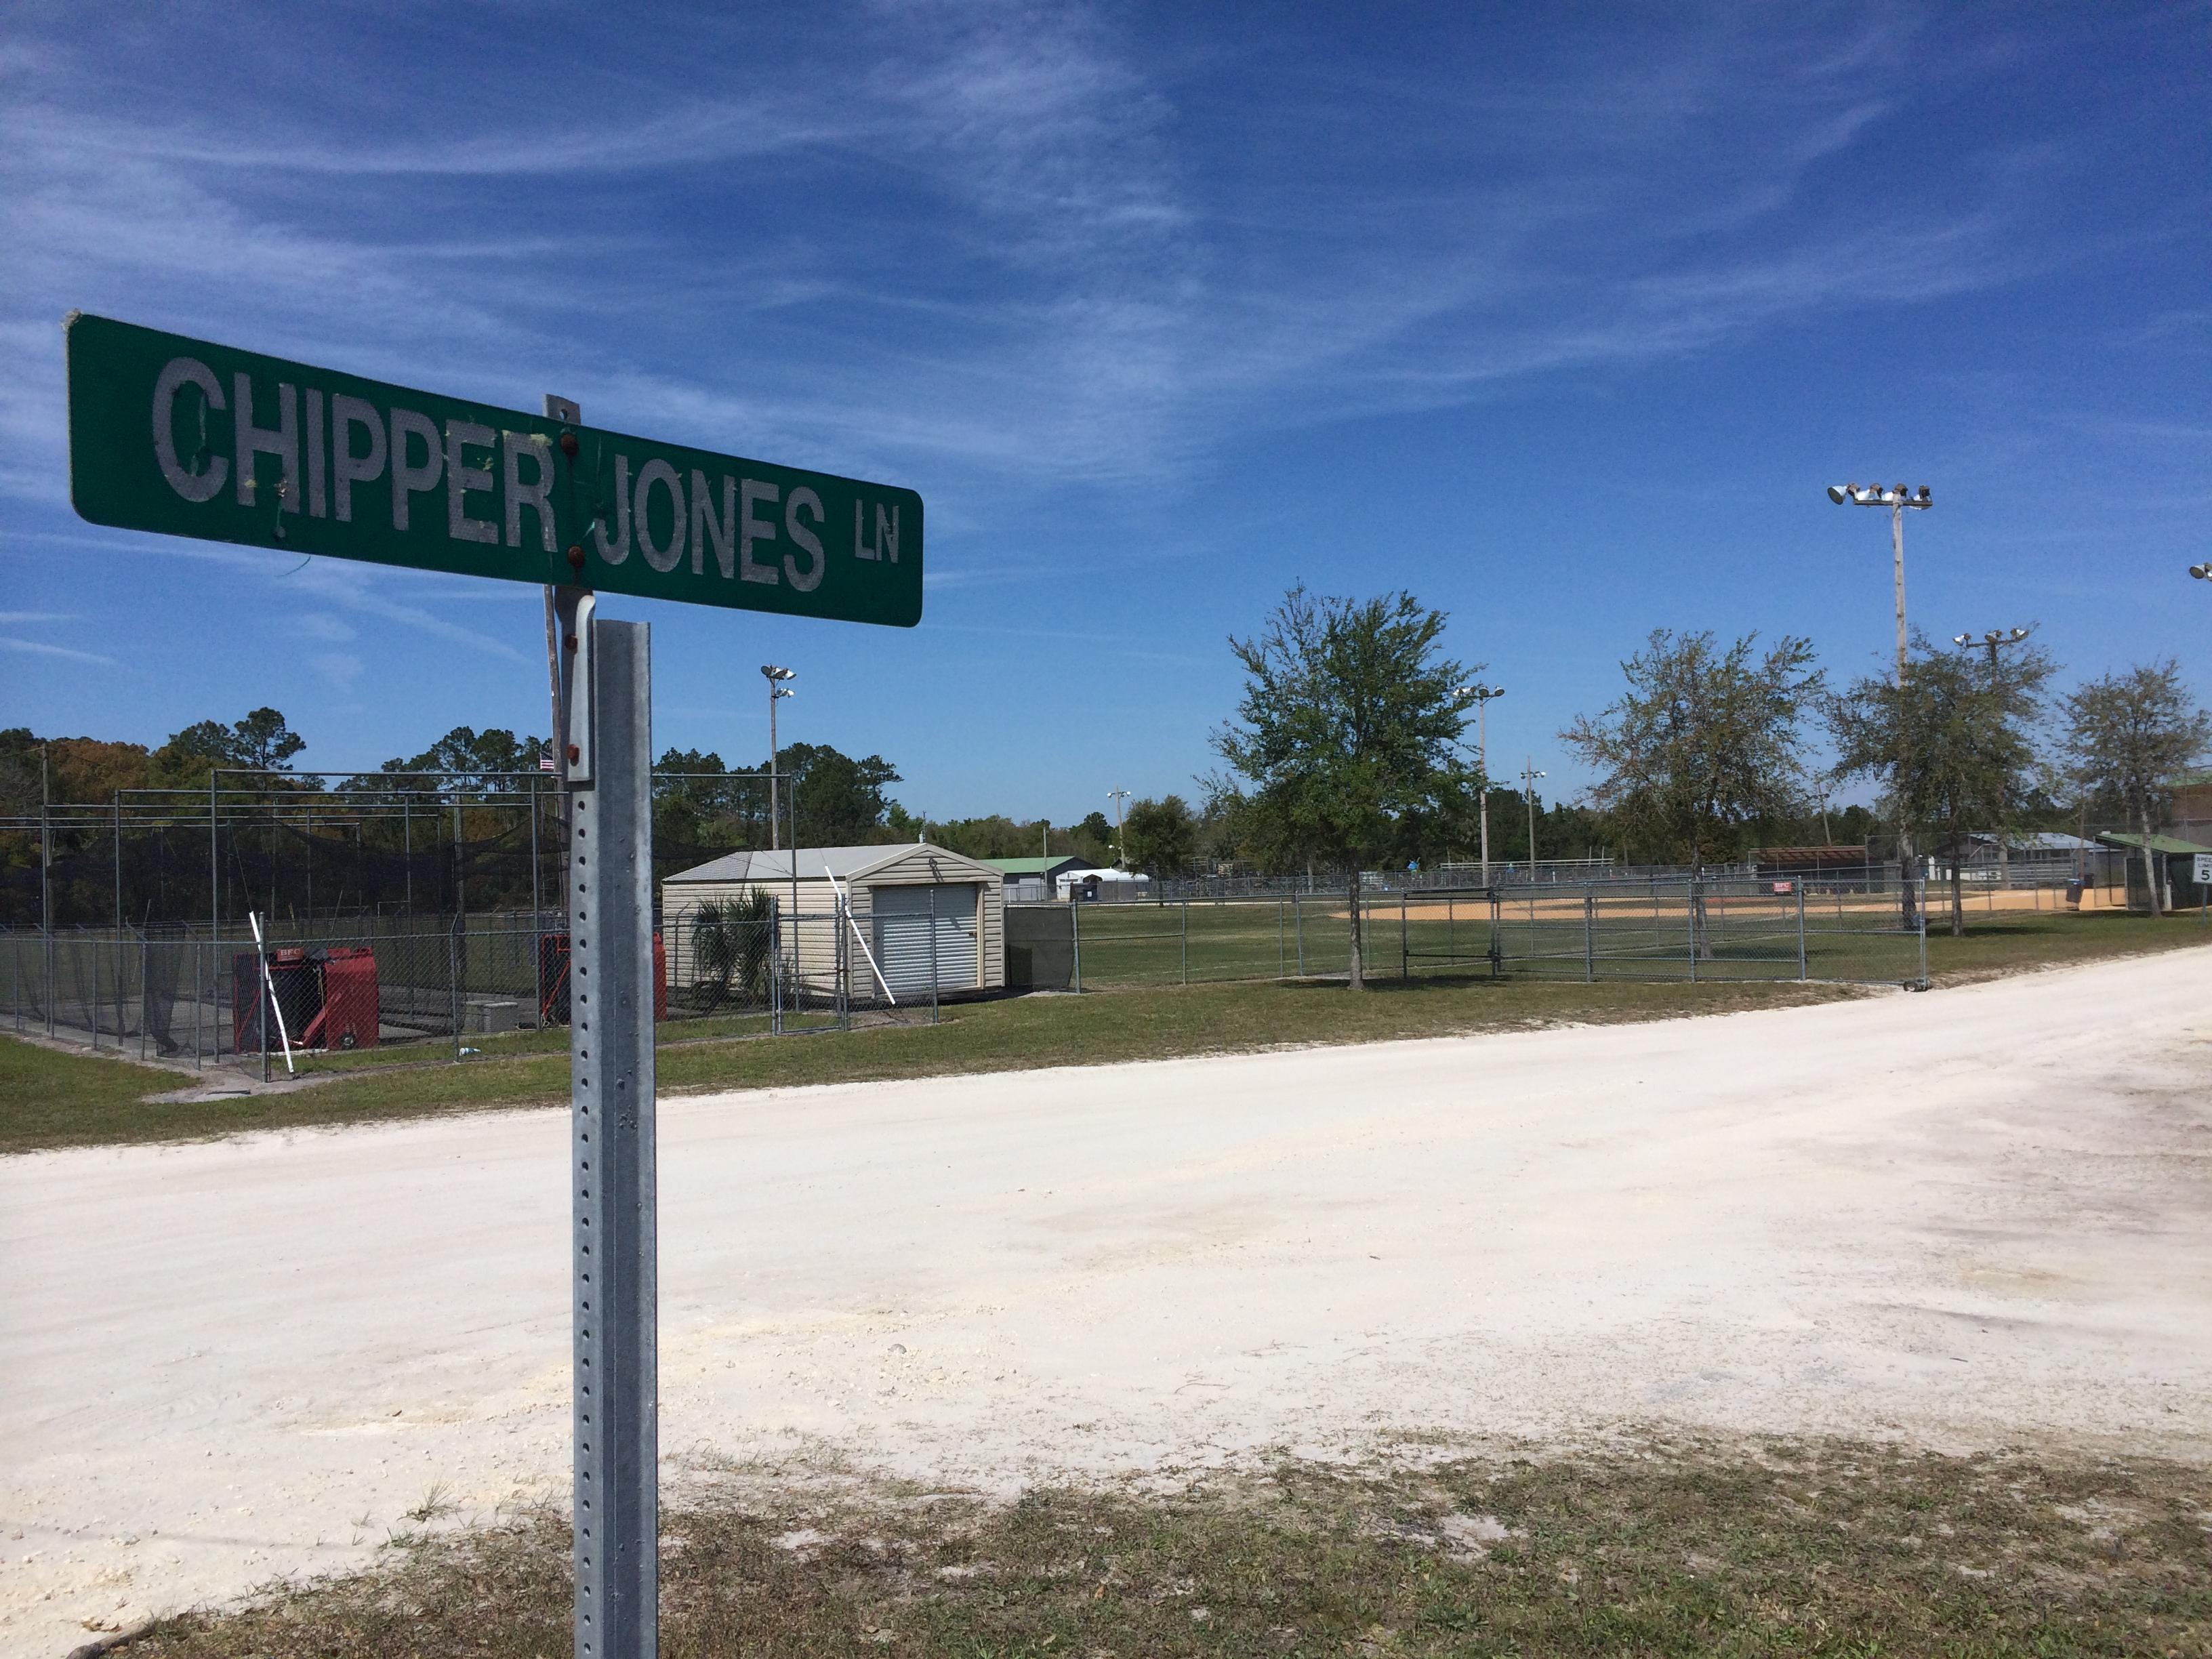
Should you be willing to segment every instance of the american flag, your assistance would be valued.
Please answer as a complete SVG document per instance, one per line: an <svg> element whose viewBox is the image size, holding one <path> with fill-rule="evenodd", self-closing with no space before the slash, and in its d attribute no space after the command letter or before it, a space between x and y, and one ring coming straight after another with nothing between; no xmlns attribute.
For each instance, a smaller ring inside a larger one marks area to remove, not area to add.
<svg viewBox="0 0 2212 1659"><path fill-rule="evenodd" d="M556 770L556 758L550 751L541 752L538 763L538 769L544 772L552 772Z"/></svg>

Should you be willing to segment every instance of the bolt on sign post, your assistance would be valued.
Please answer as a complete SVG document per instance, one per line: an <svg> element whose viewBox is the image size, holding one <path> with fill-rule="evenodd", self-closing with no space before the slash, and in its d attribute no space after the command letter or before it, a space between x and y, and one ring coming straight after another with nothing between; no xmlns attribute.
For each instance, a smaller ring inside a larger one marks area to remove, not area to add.
<svg viewBox="0 0 2212 1659"><path fill-rule="evenodd" d="M558 668L554 742L569 820L576 1659L650 1659L658 1650L657 1261L650 807L651 677L647 626L598 618L596 594L605 592L890 626L914 626L922 613L923 502L913 491L667 444L584 426L574 405L553 398L537 416L414 390L76 313L65 320L72 501L88 521L126 529L553 586Z"/></svg>

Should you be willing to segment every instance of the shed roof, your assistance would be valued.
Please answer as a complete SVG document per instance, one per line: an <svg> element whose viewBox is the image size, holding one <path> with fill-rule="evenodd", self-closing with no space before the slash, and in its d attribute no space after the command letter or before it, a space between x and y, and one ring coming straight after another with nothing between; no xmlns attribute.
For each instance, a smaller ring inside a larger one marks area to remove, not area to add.
<svg viewBox="0 0 2212 1659"><path fill-rule="evenodd" d="M2212 848L2170 836L2154 835L2147 837L2136 834L2119 832L2101 832L2095 839L2105 845L2149 850L2162 854L2212 854Z"/></svg>
<svg viewBox="0 0 2212 1659"><path fill-rule="evenodd" d="M1094 862L1073 854L1046 857L986 858L976 860L1009 876L1046 875L1073 868L1090 869L1095 867Z"/></svg>
<svg viewBox="0 0 2212 1659"><path fill-rule="evenodd" d="M666 883L788 880L793 878L793 859L797 860L797 877L801 879L820 879L825 872L842 881L864 875L875 867L911 853L916 843L898 842L861 846L732 853L664 878ZM932 848L933 852L945 853L945 849Z"/></svg>

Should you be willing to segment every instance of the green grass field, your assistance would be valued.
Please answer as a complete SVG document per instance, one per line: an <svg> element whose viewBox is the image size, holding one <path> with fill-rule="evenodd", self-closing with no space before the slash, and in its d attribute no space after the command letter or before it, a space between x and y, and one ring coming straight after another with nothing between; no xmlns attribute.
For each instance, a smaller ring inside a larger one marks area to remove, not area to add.
<svg viewBox="0 0 2212 1659"><path fill-rule="evenodd" d="M1582 984L1577 960L1559 979L1523 975L1492 981L1484 965L1399 980L1394 953L1381 957L1374 990L1359 997L1326 980L1168 984L1086 996L1033 996L946 1006L941 1025L897 1025L772 1040L738 1040L759 1029L758 1017L665 1023L657 1066L664 1092L734 1090L1000 1071L1255 1050L1287 1044L1338 1044L1519 1029L1567 1022L1602 1023L1782 1006L1852 994L1834 985L1732 981L1724 973L1702 974L1698 984L1618 978ZM259 1128L373 1121L454 1111L560 1103L567 1096L567 1033L560 1030L475 1041L483 1052L456 1066L443 1045L383 1048L309 1060L324 1079L299 1091L183 1103L149 1103L147 1095L191 1087L193 1075L0 1038L0 1152L198 1137ZM2114 912L2076 915L2014 912L1978 921L1965 939L1930 936L1930 973L1936 985L2141 951L2201 947L2208 938L2193 916L2156 922ZM1227 961L1232 950L1258 951L1269 932L1239 915L1233 933L1225 916L1210 942ZM1160 973L1161 941L1131 926L1119 949L1156 953L1144 972ZM1180 932L1166 942L1179 979L1182 945ZM211 1068L199 1080L221 1085L239 1074ZM1194 950L1201 907L1193 906Z"/></svg>

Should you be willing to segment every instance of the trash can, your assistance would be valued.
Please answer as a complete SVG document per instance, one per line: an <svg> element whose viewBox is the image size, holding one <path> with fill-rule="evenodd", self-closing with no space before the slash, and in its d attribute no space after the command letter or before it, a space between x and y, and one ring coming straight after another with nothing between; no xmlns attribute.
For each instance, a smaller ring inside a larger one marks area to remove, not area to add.
<svg viewBox="0 0 2212 1659"><path fill-rule="evenodd" d="M2080 909L2086 888L2085 879L2077 878L2069 880L2066 889L2066 902L2070 908Z"/></svg>

